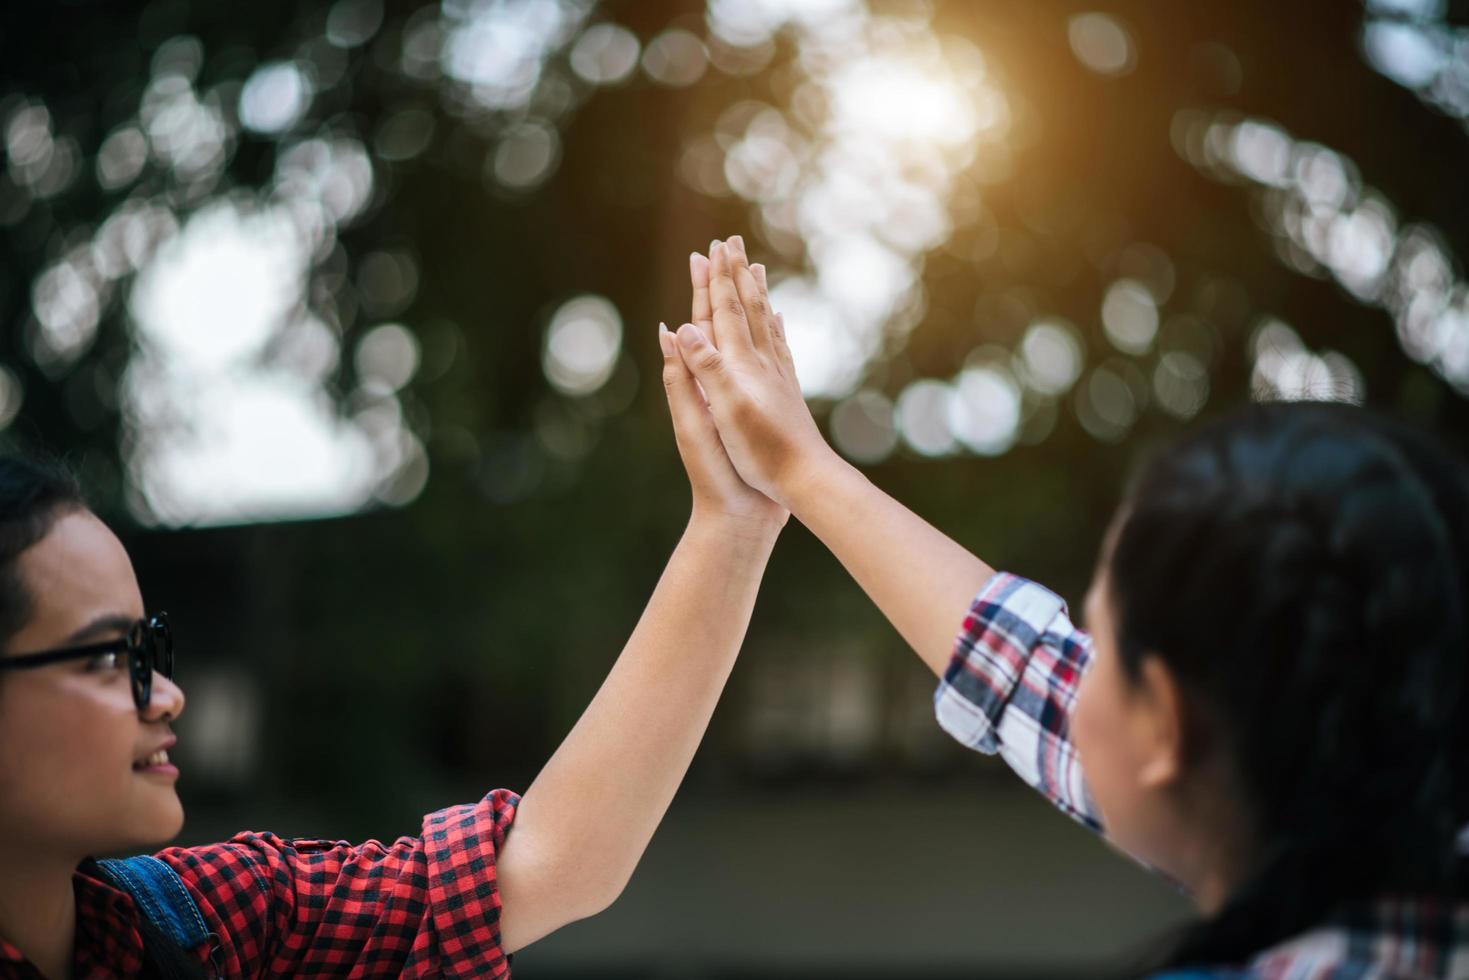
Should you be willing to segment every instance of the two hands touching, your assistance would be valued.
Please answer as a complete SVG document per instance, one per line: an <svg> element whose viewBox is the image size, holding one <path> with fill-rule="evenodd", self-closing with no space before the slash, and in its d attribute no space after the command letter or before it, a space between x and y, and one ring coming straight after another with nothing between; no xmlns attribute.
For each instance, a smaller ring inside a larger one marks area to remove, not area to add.
<svg viewBox="0 0 1469 980"><path fill-rule="evenodd" d="M740 236L712 243L708 258L696 253L689 257L693 294L691 321L672 333L660 325L664 377L679 450L693 487L695 516L712 511L743 521L765 522L777 532L791 513L827 546L921 658L940 677L949 664L957 616L995 571L870 483L827 444L802 396L781 317L771 309L764 267L750 264Z"/></svg>
<svg viewBox="0 0 1469 980"><path fill-rule="evenodd" d="M989 567L868 482L826 444L801 394L781 318L771 310L763 267L749 264L742 241L735 237L690 260L693 297L691 320L672 333L660 327L664 378L677 444L693 490L692 517L632 635L591 703L520 800L514 826L496 857L502 947L511 953L573 920L597 913L620 895L686 772L742 645L762 576L778 534L792 513L827 546L926 663L939 675L946 669L958 617L993 572Z"/></svg>
<svg viewBox="0 0 1469 980"><path fill-rule="evenodd" d="M708 257L695 252L689 257L693 298L690 320L673 332L660 323L659 334L664 361L663 374L677 445L692 485L694 520L711 511L738 520L782 527L791 510L794 485L824 464L841 463L821 435L801 393L784 330L783 318L771 309L764 266L749 263L741 237L712 242Z"/></svg>

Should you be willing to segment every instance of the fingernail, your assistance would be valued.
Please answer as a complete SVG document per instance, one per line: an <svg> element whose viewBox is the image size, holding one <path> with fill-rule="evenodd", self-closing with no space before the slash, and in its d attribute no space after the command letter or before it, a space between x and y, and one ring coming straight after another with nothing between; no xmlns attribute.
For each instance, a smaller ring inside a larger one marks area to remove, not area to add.
<svg viewBox="0 0 1469 980"><path fill-rule="evenodd" d="M738 235L733 235L727 242L736 255L743 258L745 253L742 237Z"/></svg>
<svg viewBox="0 0 1469 980"><path fill-rule="evenodd" d="M759 263L755 263L750 266L751 272L760 280L763 282L765 277L765 267Z"/></svg>
<svg viewBox="0 0 1469 980"><path fill-rule="evenodd" d="M711 258L714 251L721 243L719 239L711 240L710 247L710 252Z"/></svg>
<svg viewBox="0 0 1469 980"><path fill-rule="evenodd" d="M670 357L674 354L673 338L666 325L666 323L660 322L659 327L659 341L662 352L665 357Z"/></svg>
<svg viewBox="0 0 1469 980"><path fill-rule="evenodd" d="M695 347L703 341L702 334L694 324L686 323L679 327L676 336L679 341L688 347Z"/></svg>

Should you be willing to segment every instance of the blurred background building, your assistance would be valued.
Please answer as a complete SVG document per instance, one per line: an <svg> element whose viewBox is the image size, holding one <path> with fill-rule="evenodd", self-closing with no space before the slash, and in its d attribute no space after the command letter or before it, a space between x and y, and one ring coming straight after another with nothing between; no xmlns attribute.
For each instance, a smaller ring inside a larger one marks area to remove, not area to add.
<svg viewBox="0 0 1469 980"><path fill-rule="evenodd" d="M65 452L133 553L148 604L174 616L189 709L179 726L188 844L249 828L346 839L414 833L421 813L529 781L593 694L631 629L688 512L657 373L656 323L687 317L686 253L737 231L766 264L811 404L835 445L890 491L994 564L1037 577L1079 603L1106 522L1136 459L1192 422L1253 397L1362 401L1469 445L1469 224L1469 7L1457 0L1170 3L871 0L302 0L244 5L162 0L136 6L73 1L5 4L0 27L0 441ZM817 542L793 523L774 556L744 654L687 783L622 901L518 955L517 977L1086 977L1117 965L1188 914L1182 899L1033 798L997 763L950 744L931 719L931 678Z"/></svg>

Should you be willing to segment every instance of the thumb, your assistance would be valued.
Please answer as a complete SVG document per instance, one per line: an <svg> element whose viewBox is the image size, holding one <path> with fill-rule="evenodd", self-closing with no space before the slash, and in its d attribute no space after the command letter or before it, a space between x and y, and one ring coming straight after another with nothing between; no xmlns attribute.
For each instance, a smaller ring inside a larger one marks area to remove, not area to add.
<svg viewBox="0 0 1469 980"><path fill-rule="evenodd" d="M684 362L707 393L723 387L726 379L724 356L705 336L697 326L691 323L684 323L676 333L677 348Z"/></svg>
<svg viewBox="0 0 1469 980"><path fill-rule="evenodd" d="M662 375L676 436L682 442L691 438L705 438L713 428L713 421L700 386L681 355L674 334L668 330L665 324L660 323L659 340L664 359Z"/></svg>

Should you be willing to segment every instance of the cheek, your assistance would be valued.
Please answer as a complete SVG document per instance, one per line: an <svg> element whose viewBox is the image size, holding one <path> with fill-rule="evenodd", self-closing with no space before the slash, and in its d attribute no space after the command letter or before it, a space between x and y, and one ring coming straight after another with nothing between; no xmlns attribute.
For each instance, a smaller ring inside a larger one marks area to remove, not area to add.
<svg viewBox="0 0 1469 980"><path fill-rule="evenodd" d="M121 705L113 690L70 677L59 682L9 685L0 706L0 828L9 837L62 848L80 847L84 853L107 844L120 825L128 823L134 794L131 758L139 737L137 716L130 703Z"/></svg>
<svg viewBox="0 0 1469 980"><path fill-rule="evenodd" d="M1093 670L1081 683L1072 717L1072 740L1077 750L1089 788L1096 803L1111 825L1119 808L1119 790L1125 786L1127 769L1122 742L1123 719L1103 679Z"/></svg>

